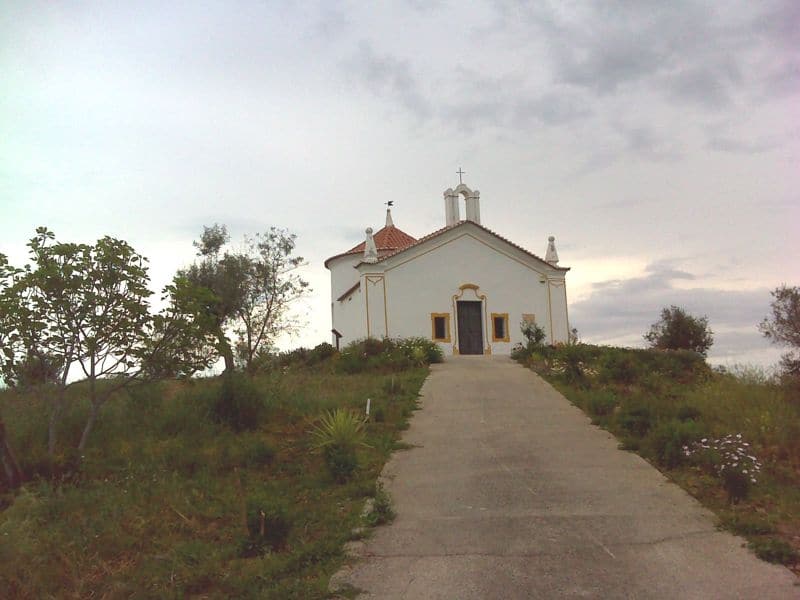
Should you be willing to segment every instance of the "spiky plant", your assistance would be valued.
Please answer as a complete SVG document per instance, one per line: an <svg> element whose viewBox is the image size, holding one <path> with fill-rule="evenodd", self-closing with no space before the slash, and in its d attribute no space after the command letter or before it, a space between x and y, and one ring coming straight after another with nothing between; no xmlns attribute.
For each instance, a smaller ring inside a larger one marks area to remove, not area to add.
<svg viewBox="0 0 800 600"><path fill-rule="evenodd" d="M313 448L322 452L332 476L339 482L343 482L349 479L358 466L356 451L358 446L368 446L364 441L364 420L351 410L338 408L325 414L311 432L313 443Z"/></svg>

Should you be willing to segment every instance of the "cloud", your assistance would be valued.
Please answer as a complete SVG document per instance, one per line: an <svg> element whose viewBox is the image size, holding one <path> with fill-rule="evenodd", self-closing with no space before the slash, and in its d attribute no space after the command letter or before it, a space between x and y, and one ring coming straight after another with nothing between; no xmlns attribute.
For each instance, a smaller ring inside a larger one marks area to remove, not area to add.
<svg viewBox="0 0 800 600"><path fill-rule="evenodd" d="M652 128L644 126L630 127L623 125L619 125L619 132L623 137L625 141L627 151L635 156L655 161L674 160L679 156L677 143L662 135Z"/></svg>
<svg viewBox="0 0 800 600"><path fill-rule="evenodd" d="M520 125L525 125L535 120L546 125L561 125L593 115L590 101L578 94L569 92L548 92L537 97L520 99L513 108L514 122Z"/></svg>
<svg viewBox="0 0 800 600"><path fill-rule="evenodd" d="M769 289L731 290L702 287L701 279L694 274L675 267L669 260L649 264L643 275L627 279L595 282L587 299L570 304L570 321L578 330L583 339L598 343L623 343L641 346L645 344L642 336L659 317L662 308L672 305L682 307L695 316L708 316L710 328L715 332L715 343L710 352L710 356L731 358L757 353L769 346L755 328L768 312L770 298ZM675 286L678 281L701 284L696 287Z"/></svg>
<svg viewBox="0 0 800 600"><path fill-rule="evenodd" d="M370 43L363 41L359 45L357 51L345 62L343 66L348 75L370 91L393 102L397 102L418 119L423 120L430 118L433 112L432 105L423 92L420 80L412 71L409 61L400 59L389 54L378 54Z"/></svg>
<svg viewBox="0 0 800 600"><path fill-rule="evenodd" d="M711 136L706 144L708 148L716 151L737 154L758 154L772 150L782 145L782 142L773 138L766 138L758 140L749 140L737 139L725 136Z"/></svg>

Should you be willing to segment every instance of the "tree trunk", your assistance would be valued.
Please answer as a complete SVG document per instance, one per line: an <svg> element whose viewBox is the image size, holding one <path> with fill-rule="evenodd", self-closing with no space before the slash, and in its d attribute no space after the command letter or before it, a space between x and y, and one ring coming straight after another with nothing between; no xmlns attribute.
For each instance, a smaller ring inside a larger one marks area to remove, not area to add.
<svg viewBox="0 0 800 600"><path fill-rule="evenodd" d="M217 330L216 334L218 341L218 346L220 353L224 359L225 367L224 373L228 375L233 373L235 369L234 356L230 344L221 327Z"/></svg>
<svg viewBox="0 0 800 600"><path fill-rule="evenodd" d="M22 479L22 472L7 439L4 422L0 419L0 462L2 462L8 484L11 489L15 489L21 485Z"/></svg>
<svg viewBox="0 0 800 600"><path fill-rule="evenodd" d="M88 438L99 413L100 403L96 402L92 402L90 412L79 442L78 449L81 454L85 448Z"/></svg>

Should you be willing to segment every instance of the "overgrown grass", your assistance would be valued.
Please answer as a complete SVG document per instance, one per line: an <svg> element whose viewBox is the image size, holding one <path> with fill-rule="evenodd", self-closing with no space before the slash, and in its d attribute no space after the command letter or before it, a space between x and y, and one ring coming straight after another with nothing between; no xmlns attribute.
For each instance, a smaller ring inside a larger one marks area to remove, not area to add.
<svg viewBox="0 0 800 600"><path fill-rule="evenodd" d="M222 383L217 380L156 383L116 397L105 407L78 469L69 448L77 440L87 409L75 391L60 429L61 447L55 467L46 456L47 410L45 400L0 392L0 407L23 470L34 475L0 515L0 596L19 598L68 597L201 597L325 598L328 578L343 562L342 547L358 524L365 498L376 494L376 478L397 443L398 433L415 407L417 394L428 370L417 366L387 375L371 372L343 376L330 368L293 367L254 377L247 397L248 409L258 421L257 426L231 418L218 406ZM342 407L363 415L367 397L381 409L382 420L370 419L365 426L364 444L357 447L359 469L343 484L337 483L325 467L323 455L312 451L311 429L323 412Z"/></svg>
<svg viewBox="0 0 800 600"><path fill-rule="evenodd" d="M752 549L763 559L783 563L800 573L797 552L800 548L800 398L796 387L782 386L768 373L755 368L739 367L723 371L711 371L701 356L688 352L669 352L579 345L554 348L517 349L515 359L541 374L574 403L589 414L593 422L617 435L622 448L638 452L719 515L721 525L749 539ZM753 473L754 458L762 468ZM745 460L736 460L737 452Z"/></svg>

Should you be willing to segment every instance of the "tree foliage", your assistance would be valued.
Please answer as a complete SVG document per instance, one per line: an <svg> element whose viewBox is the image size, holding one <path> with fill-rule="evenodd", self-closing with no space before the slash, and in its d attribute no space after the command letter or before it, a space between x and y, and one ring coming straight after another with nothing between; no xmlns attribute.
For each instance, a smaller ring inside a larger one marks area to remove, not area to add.
<svg viewBox="0 0 800 600"><path fill-rule="evenodd" d="M78 447L83 449L103 404L119 389L158 375L152 365L169 363L174 373L189 373L205 367L210 360L196 350L202 346L194 316L180 304L180 297L172 294L173 300L165 311L158 315L151 314L149 304L150 291L146 260L123 240L104 236L93 245L57 242L53 233L42 226L29 243L31 263L23 269L13 269L3 258L0 289L0 342L4 359L2 366L3 379L11 386L43 388L51 403L48 449L52 457L55 451L58 425L64 406L66 389L79 381L70 374L75 370L85 378L90 410Z"/></svg>
<svg viewBox="0 0 800 600"><path fill-rule="evenodd" d="M759 329L764 336L776 344L789 347L790 351L782 356L781 365L785 373L794 376L800 376L800 287L789 287L784 285L770 292L773 298L771 304L772 314L766 317L759 325Z"/></svg>
<svg viewBox="0 0 800 600"><path fill-rule="evenodd" d="M713 333L709 327L707 317L694 317L681 308L673 305L662 309L660 320L652 325L648 333L644 334L644 339L648 341L653 348L669 350L691 350L705 356L713 343Z"/></svg>
<svg viewBox="0 0 800 600"><path fill-rule="evenodd" d="M205 228L200 240L193 243L198 250L198 261L177 273L197 294L197 317L203 321L216 339L216 348L225 365L226 374L234 370L237 357L250 371L259 350L271 345L277 335L295 328L297 324L290 320L288 313L291 304L308 291L308 283L299 276L296 269L304 263L302 258L294 255L296 235L274 227L253 237L245 237L240 249L224 249L230 240L226 226L217 224ZM228 336L229 331L237 336L233 345Z"/></svg>

